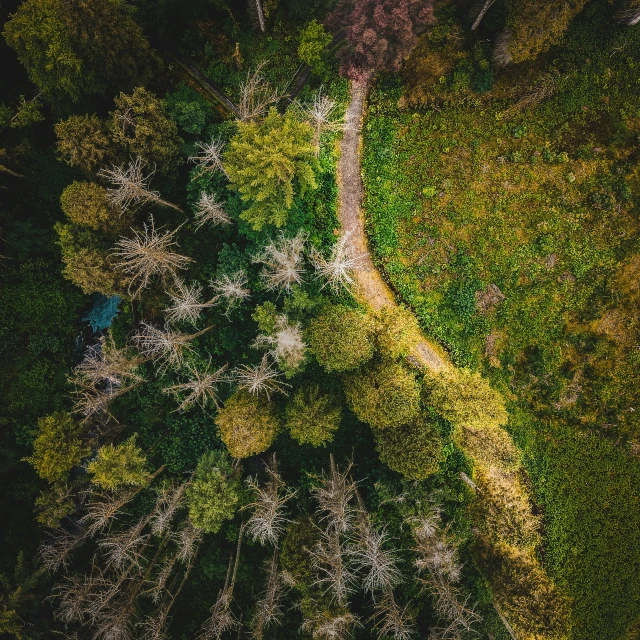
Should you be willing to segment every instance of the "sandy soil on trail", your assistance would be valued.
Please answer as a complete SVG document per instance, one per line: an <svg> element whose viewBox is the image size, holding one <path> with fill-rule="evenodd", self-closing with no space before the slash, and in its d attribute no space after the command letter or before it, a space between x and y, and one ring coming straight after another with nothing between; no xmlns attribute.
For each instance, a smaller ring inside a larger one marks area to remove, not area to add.
<svg viewBox="0 0 640 640"><path fill-rule="evenodd" d="M351 100L346 113L346 125L340 147L340 157L337 168L339 192L338 213L342 234L349 234L350 242L355 254L361 256L354 274L357 286L356 296L375 310L397 304L392 292L375 267L369 251L362 207L363 192L360 163L361 133L365 99L367 91L367 84L351 83ZM451 366L443 349L424 338L415 348L412 355L419 365L437 371Z"/></svg>

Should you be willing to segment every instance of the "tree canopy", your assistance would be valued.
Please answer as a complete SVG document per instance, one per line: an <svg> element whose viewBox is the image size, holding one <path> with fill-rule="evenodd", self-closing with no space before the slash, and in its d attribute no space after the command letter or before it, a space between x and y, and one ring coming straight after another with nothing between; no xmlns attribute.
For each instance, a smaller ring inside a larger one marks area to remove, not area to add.
<svg viewBox="0 0 640 640"><path fill-rule="evenodd" d="M135 444L136 439L135 435L119 445L110 444L102 446L94 459L88 464L87 469L94 483L105 489L117 489L127 486L137 486L144 485L150 477L147 467L146 457L142 449Z"/></svg>
<svg viewBox="0 0 640 640"><path fill-rule="evenodd" d="M30 78L48 97L60 101L67 99L74 101L85 95L98 95L108 90L120 89L129 90L149 77L155 58L142 31L132 18L125 3L109 0L25 0L6 24L4 32L7 42L16 52L20 61L26 68Z"/></svg>
<svg viewBox="0 0 640 640"><path fill-rule="evenodd" d="M273 107L263 121L238 122L238 132L232 139L224 158L224 167L230 179L231 187L239 192L243 201L249 203L249 207L240 215L258 231L266 225L271 224L280 227L286 223L289 211L293 205L295 193L304 194L307 189L316 189L316 181L314 173L315 159L313 143L313 129L309 124L299 121L290 113L281 116Z"/></svg>
<svg viewBox="0 0 640 640"><path fill-rule="evenodd" d="M292 437L301 444L310 444L316 447L321 446L332 440L335 432L339 427L342 415L341 407L334 397L327 393L323 393L318 385L308 385L297 390L291 399L287 404L285 424Z"/></svg>

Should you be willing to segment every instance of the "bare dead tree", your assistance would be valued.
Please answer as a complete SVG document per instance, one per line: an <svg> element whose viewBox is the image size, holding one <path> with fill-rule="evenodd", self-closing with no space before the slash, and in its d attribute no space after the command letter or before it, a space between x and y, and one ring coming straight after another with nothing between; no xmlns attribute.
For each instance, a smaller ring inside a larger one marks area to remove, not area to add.
<svg viewBox="0 0 640 640"><path fill-rule="evenodd" d="M213 290L217 297L226 300L227 307L226 311L228 314L236 304L250 297L251 293L247 286L248 280L246 273L243 271L238 271L231 275L224 274L216 279L210 282L210 286Z"/></svg>
<svg viewBox="0 0 640 640"><path fill-rule="evenodd" d="M498 67L504 67L511 63L512 57L509 52L508 47L511 36L511 28L505 28L497 37L494 45L493 58L494 64Z"/></svg>
<svg viewBox="0 0 640 640"><path fill-rule="evenodd" d="M223 152L225 144L223 140L219 138L212 138L210 142L206 143L201 142L197 142L195 146L196 151L196 155L190 157L189 161L197 165L199 169L198 175L205 173L214 173L220 170L228 179L228 175L224 167L223 158Z"/></svg>
<svg viewBox="0 0 640 640"><path fill-rule="evenodd" d="M157 503L157 507L150 521L151 534L158 536L167 532L171 522L177 511L183 504L185 491L189 483L183 482L178 484L172 483L160 488Z"/></svg>
<svg viewBox="0 0 640 640"><path fill-rule="evenodd" d="M133 238L121 238L116 245L117 250L112 253L117 258L119 268L132 279L129 290L133 298L137 296L141 290L147 287L153 277L158 276L164 279L169 276L176 277L177 271L185 269L192 259L171 251L172 247L176 246L175 237L177 230L162 233L156 230L153 217L151 217L149 223L144 223L142 231L134 230ZM136 289L133 284L137 283Z"/></svg>
<svg viewBox="0 0 640 640"><path fill-rule="evenodd" d="M132 339L143 355L153 360L159 370L163 371L170 367L177 368L183 366L185 351L192 351L191 342L196 338L208 331L211 326L193 334L186 334L167 328L163 330L146 323L142 323L142 332L134 335Z"/></svg>
<svg viewBox="0 0 640 640"><path fill-rule="evenodd" d="M208 367L205 372L200 372L197 368L191 365L187 365L187 370L189 374L189 378L186 382L180 383L164 389L163 392L172 394L178 397L183 397L177 411L182 412L196 405L205 408L209 403L213 403L217 408L219 404L218 388L220 383L228 379L225 374L229 364L224 364L226 365L211 373Z"/></svg>
<svg viewBox="0 0 640 640"><path fill-rule="evenodd" d="M257 67L253 73L248 73L246 81L240 84L240 95L238 106L241 121L248 121L258 119L264 117L272 105L276 105L281 99L282 95L267 82L262 71L267 62L263 62Z"/></svg>
<svg viewBox="0 0 640 640"><path fill-rule="evenodd" d="M387 593L401 580L401 574L397 566L397 554L385 548L388 536L384 529L376 530L366 515L356 527L357 541L349 546L348 551L356 570L364 574L363 589L373 595L380 592Z"/></svg>
<svg viewBox="0 0 640 640"><path fill-rule="evenodd" d="M169 323L186 322L195 325L204 309L209 308L213 305L214 301L202 302L202 285L195 281L190 287L177 277L174 281L173 291L169 291L170 305L164 309L164 313Z"/></svg>
<svg viewBox="0 0 640 640"><path fill-rule="evenodd" d="M387 590L382 598L374 600L374 614L371 619L375 623L374 627L377 631L378 640L409 640L416 635L416 628L407 606L403 608L396 601L392 590Z"/></svg>
<svg viewBox="0 0 640 640"><path fill-rule="evenodd" d="M176 556L179 561L183 563L189 563L195 554L199 544L202 539L202 531L195 527L190 520L187 520L185 526L178 532L174 536L177 547L177 551Z"/></svg>
<svg viewBox="0 0 640 640"><path fill-rule="evenodd" d="M73 553L86 538L87 532L83 529L79 528L74 533L59 529L50 532L46 540L40 545L38 554L40 565L49 571L53 572L57 571L61 567L65 568Z"/></svg>
<svg viewBox="0 0 640 640"><path fill-rule="evenodd" d="M268 335L262 334L258 335L253 345L259 348L265 346L270 347L269 354L273 357L276 362L281 363L292 369L298 368L304 360L306 347L303 338L301 329L299 324L289 324L287 317L282 315L277 318L276 330L274 335Z"/></svg>
<svg viewBox="0 0 640 640"><path fill-rule="evenodd" d="M329 285L337 294L343 288L350 292L354 283L353 274L355 269L362 260L364 255L354 255L350 242L352 231L342 235L338 241L332 248L330 257L328 260L314 247L312 247L309 256L312 264L316 271L317 275L325 280L323 287Z"/></svg>
<svg viewBox="0 0 640 640"><path fill-rule="evenodd" d="M254 366L244 365L240 365L233 370L233 376L239 388L248 391L250 394L258 396L263 394L270 398L271 394L280 392L286 394L286 387L291 386L280 380L282 374L274 368L266 353L259 364Z"/></svg>
<svg viewBox="0 0 640 640"><path fill-rule="evenodd" d="M143 487L137 487L136 489L118 493L99 494L95 492L90 492L90 499L87 505L85 513L80 520L81 524L86 528L87 537L94 537L97 533L110 526L116 519L120 511Z"/></svg>
<svg viewBox="0 0 640 640"><path fill-rule="evenodd" d="M127 354L127 350L118 348L112 338L102 336L97 343L88 347L82 361L74 370L70 382L76 386L103 385L120 386L126 381L137 382L143 382L144 378L135 371L145 361L139 357L131 357Z"/></svg>
<svg viewBox="0 0 640 640"><path fill-rule="evenodd" d="M210 611L211 615L202 628L197 640L219 640L225 632L233 630L238 628L240 623L232 612L231 607L240 554L241 544L242 538L244 534L244 522L240 529L238 537L238 542L232 572L232 558L230 558L229 566L224 586L221 590L217 599Z"/></svg>
<svg viewBox="0 0 640 640"><path fill-rule="evenodd" d="M296 493L288 489L282 490L286 486L277 472L275 454L271 462L266 468L268 479L264 485L260 485L256 479L250 477L245 481L253 494L255 500L244 508L252 509L252 513L247 523L247 532L252 539L264 545L268 542L277 547L278 541L289 521L285 516L284 509L285 505Z"/></svg>
<svg viewBox="0 0 640 640"><path fill-rule="evenodd" d="M216 197L203 191L200 196L195 209L195 217L197 221L196 230L198 230L207 223L214 225L222 225L231 223L231 219L224 209L221 203L217 201Z"/></svg>
<svg viewBox="0 0 640 640"><path fill-rule="evenodd" d="M296 236L288 238L281 232L278 238L272 241L263 248L262 252L255 256L253 261L264 265L262 276L268 290L281 289L290 293L292 285L303 283L302 273L304 273L303 260L303 254L307 236L303 231L299 231Z"/></svg>
<svg viewBox="0 0 640 640"><path fill-rule="evenodd" d="M356 490L356 486L349 476L351 465L342 473L338 471L332 454L330 455L331 469L328 475L323 472L318 486L312 489L312 493L319 504L321 521L327 522L327 530L343 534L351 531L356 513L352 503Z"/></svg>
<svg viewBox="0 0 640 640"><path fill-rule="evenodd" d="M325 611L312 619L304 621L302 629L309 632L314 640L345 640L351 636L351 631L353 627L359 624L359 619L350 612L344 611L337 614L332 614Z"/></svg>
<svg viewBox="0 0 640 640"><path fill-rule="evenodd" d="M343 124L338 117L335 117L336 101L322 93L322 85L311 103L307 105L303 105L302 109L304 116L310 123L314 129L314 146L316 149L316 156L319 156L321 134L325 131L337 131L343 129Z"/></svg>
<svg viewBox="0 0 640 640"><path fill-rule="evenodd" d="M111 401L123 395L134 388L141 383L136 383L119 387L108 385L102 387L87 384L86 386L78 387L72 391L74 401L73 412L82 416L82 423L86 422L99 414L108 414L108 408Z"/></svg>
<svg viewBox="0 0 640 640"><path fill-rule="evenodd" d="M180 207L161 198L158 192L150 189L149 184L156 170L145 173L146 165L139 155L127 165L117 166L100 171L99 175L112 185L107 191L107 196L110 202L121 210L126 212L130 207L148 203L152 203L184 212Z"/></svg>
<svg viewBox="0 0 640 640"><path fill-rule="evenodd" d="M503 112L503 115L508 115L533 107L554 95L558 88L561 78L559 73L556 69L555 71L542 74L534 86L521 96L519 100Z"/></svg>
<svg viewBox="0 0 640 640"><path fill-rule="evenodd" d="M266 590L256 604L256 608L252 623L252 637L256 640L262 640L265 630L273 626L280 626L282 617L284 613L282 600L285 592L286 585L278 569L278 549L275 548L271 561L269 561Z"/></svg>
<svg viewBox="0 0 640 640"><path fill-rule="evenodd" d="M446 531L441 530L439 514L434 512L413 522L413 534L416 545L416 566L419 572L428 572L428 579L422 581L433 591L435 598L435 609L440 619L444 621L444 626L435 630L435 635L442 640L458 640L475 633L475 626L482 620L475 610L475 605L470 603L470 596L462 591L456 584L460 579L462 566L457 562L457 547L448 537Z"/></svg>
<svg viewBox="0 0 640 640"><path fill-rule="evenodd" d="M332 598L338 605L346 606L349 594L354 591L353 585L356 581L356 576L352 567L349 562L346 546L342 541L339 533L333 529L321 530L319 540L310 551L312 565L316 575L315 585L323 589L325 594L330 594Z"/></svg>
<svg viewBox="0 0 640 640"><path fill-rule="evenodd" d="M106 535L98 541L98 545L102 552L105 560L105 566L108 568L114 568L120 570L129 566L140 567L140 561L142 557L142 552L149 537L149 533L143 533L150 516L146 516L124 531Z"/></svg>

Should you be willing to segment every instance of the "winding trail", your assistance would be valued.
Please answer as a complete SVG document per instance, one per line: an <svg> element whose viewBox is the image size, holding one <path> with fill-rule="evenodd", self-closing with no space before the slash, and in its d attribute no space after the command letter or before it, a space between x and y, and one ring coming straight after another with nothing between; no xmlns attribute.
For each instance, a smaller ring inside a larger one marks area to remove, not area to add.
<svg viewBox="0 0 640 640"><path fill-rule="evenodd" d="M361 135L364 112L364 104L368 89L367 83L351 82L351 99L345 116L346 125L340 147L340 156L337 168L337 175L339 191L338 212L342 235L349 235L351 247L360 258L354 272L356 283L356 297L376 310L397 305L394 295L374 265L368 245L362 206L363 192L360 158L362 139ZM445 352L441 347L422 336L422 340L416 345L409 359L414 365L436 372L452 366Z"/></svg>

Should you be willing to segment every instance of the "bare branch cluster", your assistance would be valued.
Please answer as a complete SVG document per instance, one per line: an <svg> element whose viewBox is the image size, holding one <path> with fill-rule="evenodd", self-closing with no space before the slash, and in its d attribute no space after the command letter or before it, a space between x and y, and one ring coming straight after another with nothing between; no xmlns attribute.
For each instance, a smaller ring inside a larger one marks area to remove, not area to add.
<svg viewBox="0 0 640 640"><path fill-rule="evenodd" d="M344 126L339 117L335 117L336 101L322 93L322 87L321 87L310 104L301 106L304 116L310 123L314 129L314 145L316 149L316 155L319 155L321 135L323 131L332 131L341 130Z"/></svg>
<svg viewBox="0 0 640 640"><path fill-rule="evenodd" d="M385 530L376 530L366 516L357 527L357 543L350 545L349 552L356 570L364 574L363 589L373 595L378 592L388 592L401 580L401 574L397 566L396 553L385 548L385 544L388 540L388 536Z"/></svg>
<svg viewBox="0 0 640 640"><path fill-rule="evenodd" d="M185 525L174 537L177 547L177 551L176 556L178 560L184 563L189 562L193 556L202 537L202 531L194 526L189 519Z"/></svg>
<svg viewBox="0 0 640 640"><path fill-rule="evenodd" d="M180 383L164 389L163 391L183 398L177 410L181 412L185 411L194 406L200 406L204 408L211 402L217 407L219 398L218 393L218 388L220 383L228 380L226 373L228 366L227 364L212 373L208 367L206 371L201 372L195 367L187 364L187 370L189 374L189 378L186 382Z"/></svg>
<svg viewBox="0 0 640 640"><path fill-rule="evenodd" d="M49 571L55 572L61 567L66 567L74 550L86 539L86 530L80 529L72 533L60 528L50 533L47 539L41 545L39 549L39 559L42 567Z"/></svg>
<svg viewBox="0 0 640 640"><path fill-rule="evenodd" d="M327 522L327 530L339 533L347 533L352 529L356 511L351 503L356 493L356 486L349 476L351 465L343 472L339 472L331 457L331 470L328 475L323 472L319 485L311 491L319 504L321 516L321 520Z"/></svg>
<svg viewBox="0 0 640 640"><path fill-rule="evenodd" d="M178 510L183 504L185 491L187 487L187 483L171 483L168 485L160 488L158 495L156 507L150 521L150 528L153 535L160 535L168 531L172 520Z"/></svg>
<svg viewBox="0 0 640 640"><path fill-rule="evenodd" d="M351 631L353 627L359 624L358 618L349 612L342 612L336 615L332 615L327 613L323 613L313 619L305 621L303 625L303 630L310 632L313 640L345 640L351 636Z"/></svg>
<svg viewBox="0 0 640 640"><path fill-rule="evenodd" d="M304 270L303 264L304 258L304 250L307 236L303 231L299 231L296 236L288 238L281 232L278 238L272 241L264 247L262 252L254 258L254 262L264 265L262 276L268 290L281 289L289 293L293 285L302 283Z"/></svg>
<svg viewBox="0 0 640 640"><path fill-rule="evenodd" d="M139 489L135 489L117 494L110 493L102 495L92 491L85 513L80 520L81 523L86 529L87 536L92 537L104 529L110 526L115 520L120 510L138 493Z"/></svg>
<svg viewBox="0 0 640 640"><path fill-rule="evenodd" d="M138 347L143 355L152 359L160 370L164 370L169 367L178 368L183 365L185 352L192 350L190 342L210 329L205 329L194 334L185 334L170 328L162 329L146 323L142 323L142 332L133 336L133 341Z"/></svg>
<svg viewBox="0 0 640 640"><path fill-rule="evenodd" d="M337 294L343 288L349 291L354 283L353 274L354 270L362 260L363 255L354 255L350 242L352 231L341 236L337 243L332 248L330 259L327 259L313 246L310 252L310 259L312 264L316 271L317 275L325 280L323 287L329 285Z"/></svg>
<svg viewBox="0 0 640 640"><path fill-rule="evenodd" d="M392 591L387 591L382 598L378 599L374 602L374 616L371 618L376 621L374 626L377 630L379 640L385 639L396 640L409 640L415 635L416 631L415 625L411 617L407 606L403 608L396 601Z"/></svg>
<svg viewBox="0 0 640 640"><path fill-rule="evenodd" d="M289 519L285 518L284 505L293 497L294 492L290 490L280 491L286 486L277 472L274 460L267 468L268 480L264 485L260 485L256 479L249 477L246 482L254 495L254 501L246 507L253 510L252 514L247 523L247 533L255 541L259 541L263 546L268 542L276 547Z"/></svg>
<svg viewBox="0 0 640 640"><path fill-rule="evenodd" d="M119 166L114 166L109 169L103 169L99 175L112 185L107 191L107 196L110 202L121 210L126 211L133 206L149 203L154 203L166 207L172 208L182 212L181 208L161 198L159 192L152 190L149 185L155 171L154 169L145 174L146 164L139 155L127 165Z"/></svg>
<svg viewBox="0 0 640 640"><path fill-rule="evenodd" d="M302 332L299 324L289 324L287 317L282 315L277 318L276 330L274 335L266 335L262 334L258 335L254 343L256 347L266 346L271 347L269 352L276 362L284 364L287 368L296 369L301 365L305 356L306 345L304 342Z"/></svg>
<svg viewBox="0 0 640 640"><path fill-rule="evenodd" d="M256 640L261 640L264 636L264 631L270 627L279 626L284 612L282 600L286 590L286 585L281 574L278 572L278 550L274 548L274 553L272 559L269 563L266 589L264 593L257 603L255 613L252 622L252 637Z"/></svg>
<svg viewBox="0 0 640 640"><path fill-rule="evenodd" d="M227 314L238 303L250 297L251 293L247 286L248 280L246 273L243 271L238 271L231 275L224 274L216 279L210 282L210 285L217 297L225 299L227 303Z"/></svg>
<svg viewBox="0 0 640 640"><path fill-rule="evenodd" d="M223 158L223 152L225 144L221 138L212 138L209 143L197 142L195 146L196 154L190 157L189 161L197 165L199 169L199 175L206 173L214 173L218 171L222 172L227 178L228 176L224 167Z"/></svg>
<svg viewBox="0 0 640 640"><path fill-rule="evenodd" d="M268 354L265 354L259 364L254 366L244 365L240 365L233 370L233 376L239 388L245 390L251 394L258 396L264 394L269 398L272 393L286 393L285 387L290 386L280 380L282 374L274 368L272 363L269 360Z"/></svg>
<svg viewBox="0 0 640 640"><path fill-rule="evenodd" d="M441 530L438 512L434 512L413 523L413 532L417 555L416 566L419 572L428 571L429 578L425 581L434 592L437 615L446 623L443 627L436 630L436 635L442 640L460 640L475 632L475 626L482 620L475 610L475 605L470 603L470 596L464 593L457 584L460 578L462 566L457 562L457 550L455 545L449 538L446 531Z"/></svg>
<svg viewBox="0 0 640 640"><path fill-rule="evenodd" d="M142 290L148 286L152 278L156 276L163 278L171 276L175 279L177 271L185 269L192 259L176 253L171 250L176 245L175 238L178 229L162 233L156 230L152 216L149 223L144 223L142 231L134 230L134 236L130 238L121 238L116 245L117 249L114 254L118 260L118 265L123 272L131 277L130 292L133 297L137 296Z"/></svg>
<svg viewBox="0 0 640 640"><path fill-rule="evenodd" d="M273 88L266 79L262 71L267 62L264 62L257 66L253 73L248 73L246 80L240 84L240 95L238 105L241 121L249 121L261 118L265 116L272 105L276 105L280 100L282 96L278 90Z"/></svg>
<svg viewBox="0 0 640 640"><path fill-rule="evenodd" d="M196 228L198 230L204 225L208 223L215 225L231 224L231 219L221 204L214 195L209 194L203 191L197 203L195 211L195 217L197 221Z"/></svg>
<svg viewBox="0 0 640 640"><path fill-rule="evenodd" d="M190 287L177 277L174 281L174 286L173 290L169 292L170 301L170 305L163 310L169 323L186 322L195 325L204 309L209 308L213 305L213 301L202 302L202 285L195 281Z"/></svg>

